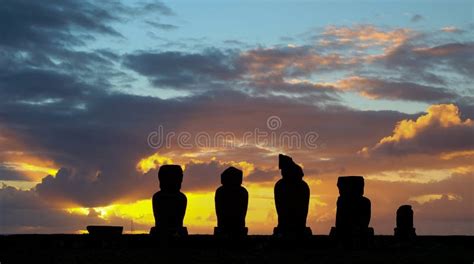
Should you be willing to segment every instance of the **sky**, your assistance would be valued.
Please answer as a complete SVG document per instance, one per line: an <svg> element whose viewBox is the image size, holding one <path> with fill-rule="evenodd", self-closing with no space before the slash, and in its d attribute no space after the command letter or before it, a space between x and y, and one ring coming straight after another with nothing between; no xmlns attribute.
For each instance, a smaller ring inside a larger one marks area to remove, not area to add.
<svg viewBox="0 0 474 264"><path fill-rule="evenodd" d="M191 234L211 234L215 225L214 192L220 185L220 174L231 165L244 171L243 184L250 194L246 223L250 234L271 234L277 223L273 194L274 183L281 178L278 168L278 153L289 155L303 168L311 193L307 223L315 234L328 234L335 221L338 176L361 175L365 178L365 196L372 201L371 225L377 234L394 234L396 209L403 204L413 205L416 232L421 235L474 235L474 26L472 1L187 1L121 0L107 1L43 0L0 0L0 234L25 233L84 233L87 225L122 225L126 233L147 233L154 222L150 197L159 190L157 172L162 164L180 164L184 170L183 191L189 199L184 223Z"/></svg>

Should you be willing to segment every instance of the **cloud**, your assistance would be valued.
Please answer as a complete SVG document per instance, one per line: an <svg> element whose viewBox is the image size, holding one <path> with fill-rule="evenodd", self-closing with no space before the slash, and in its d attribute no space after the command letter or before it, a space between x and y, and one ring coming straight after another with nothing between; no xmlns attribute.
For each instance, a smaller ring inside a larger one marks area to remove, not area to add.
<svg viewBox="0 0 474 264"><path fill-rule="evenodd" d="M0 94L6 99L10 101L16 102L18 101L26 103L40 103L48 100L52 101L57 100L73 100L85 97L87 92L90 88L86 85L77 82L77 80L71 76L54 71L40 70L25 70L23 71L17 71L0 77Z"/></svg>
<svg viewBox="0 0 474 264"><path fill-rule="evenodd" d="M174 11L165 4L159 1L152 0L151 2L140 2L138 5L137 9L142 12L146 12L155 13L157 12L163 15L170 16L171 16L175 15Z"/></svg>
<svg viewBox="0 0 474 264"><path fill-rule="evenodd" d="M281 173L277 170L265 169L260 169L258 168L246 177L246 180L250 182L273 182L280 174Z"/></svg>
<svg viewBox="0 0 474 264"><path fill-rule="evenodd" d="M321 43L314 45L301 45L262 47L240 50L224 50L211 48L196 52L176 51L131 53L125 55L123 65L146 77L157 87L198 93L221 90L240 90L256 95L271 95L276 93L282 96L308 98L313 101L326 101L330 103L340 100L337 94L346 90L337 91L332 87L311 80L324 73L333 73L337 75L350 71L377 75L381 72L391 77L385 79L378 78L352 79L348 80L358 89L361 95L372 98L429 102L441 102L457 100L459 91L448 86L447 77L441 71L447 67L467 78L470 78L471 64L469 56L469 43L460 44L450 43L427 48L419 43L423 39L418 32L401 28L385 30L369 25L357 25L353 27L328 27L320 37L325 41L342 43L351 48L346 52L329 52ZM369 49L365 54L357 53L353 49L363 47ZM379 55L373 53L379 48L383 48L383 53Z"/></svg>
<svg viewBox="0 0 474 264"><path fill-rule="evenodd" d="M137 18L148 13L159 14L165 16L173 15L172 10L161 2L156 1L139 3L134 6L130 6L118 1L107 2L64 0L46 0L42 2L26 0L6 0L2 3L5 7L0 10L0 29L2 36L0 47L18 50L34 50L51 51L59 49L68 49L73 46L84 44L100 35L124 38L111 24ZM36 10L30 13L29 10Z"/></svg>
<svg viewBox="0 0 474 264"><path fill-rule="evenodd" d="M467 79L471 79L474 74L474 59L470 55L474 50L474 44L469 42L464 43L451 43L428 47L418 47L410 45L403 45L391 51L384 56L380 57L378 61L383 63L388 69L397 69L407 78L420 81L420 79L430 83L444 83L438 72L439 70L455 72Z"/></svg>
<svg viewBox="0 0 474 264"><path fill-rule="evenodd" d="M69 45L74 45L84 43L84 38L91 37L93 33L117 36L121 35L107 23L120 19L104 7L92 2L86 1L79 2L70 0L60 1L49 0L40 2L23 0L8 0L3 3L6 8L0 9L0 30L3 32L0 46L24 49L49 49L55 47ZM36 10L32 13L27 11L29 10Z"/></svg>
<svg viewBox="0 0 474 264"><path fill-rule="evenodd" d="M66 1L48 0L39 3L35 1L21 0L15 1L7 0L0 12L0 29L2 36L0 43L0 75L4 79L26 78L29 76L16 76L20 74L43 74L41 77L31 76L39 81L56 81L52 79L41 79L53 74L66 76L70 74L83 79L85 83L108 87L115 78L124 77L122 73L114 67L114 63L119 57L114 51L101 49L91 49L88 44L98 39L107 40L111 37L122 41L126 38L116 29L121 23L135 19L150 10L163 10L163 15L169 14L169 8L160 2L142 3L135 6L129 6L119 1L104 2L65 0ZM56 89L53 85L41 88L41 92L47 89ZM143 10L142 5L149 5L148 9ZM32 14L29 10L36 10ZM21 84L25 84L24 80Z"/></svg>
<svg viewBox="0 0 474 264"><path fill-rule="evenodd" d="M464 31L454 26L445 26L447 27L442 27L440 30L447 33L456 33L460 34L464 32Z"/></svg>
<svg viewBox="0 0 474 264"><path fill-rule="evenodd" d="M80 231L84 232L87 225L109 225L124 226L124 232L128 232L126 229L131 220L120 214L106 215L106 216L92 208L83 208L82 212L78 213L56 205L45 200L33 190L24 191L4 186L0 188L0 198L2 209L2 214L0 217L0 234L20 234L31 233L33 234L76 233ZM137 223L135 220L134 224L136 229L144 230L148 230L150 224ZM141 215L150 214L144 211Z"/></svg>
<svg viewBox="0 0 474 264"><path fill-rule="evenodd" d="M426 153L431 154L474 149L474 121L470 119L462 120L457 106L452 104L441 104L439 105L433 105L428 108L426 114L419 117L415 120L403 120L397 123L392 135L384 137L372 148L364 148L362 152L369 152L376 155L377 154L400 155Z"/></svg>
<svg viewBox="0 0 474 264"><path fill-rule="evenodd" d="M375 46L382 46L390 49L404 44L409 38L413 37L414 32L408 29L403 28L399 28L392 30L384 30L371 25L356 25L352 27L346 27L330 26L325 29L323 33L323 37L320 43L325 46L338 45L353 46L357 48L367 48Z"/></svg>
<svg viewBox="0 0 474 264"><path fill-rule="evenodd" d="M20 172L7 166L4 164L0 164L0 180L26 180L27 178Z"/></svg>
<svg viewBox="0 0 474 264"><path fill-rule="evenodd" d="M85 229L86 225L93 224L105 224L102 219L92 216L91 217L85 216L79 217L68 214L63 208L55 206L46 202L33 191L24 191L18 190L12 187L2 187L0 190L0 197L2 209L2 215L0 218L0 233L4 234L25 233L62 233L73 232Z"/></svg>
<svg viewBox="0 0 474 264"><path fill-rule="evenodd" d="M418 22L424 19L424 17L418 14L414 14L411 18L410 21L414 23L417 22Z"/></svg>
<svg viewBox="0 0 474 264"><path fill-rule="evenodd" d="M228 90L237 90L260 96L268 96L277 93L281 96L304 98L322 103L329 102L335 102L339 100L335 90L331 87L327 87L306 82L294 82L286 80L285 77L304 76L309 76L316 72L345 67L356 62L344 60L336 55L325 56L316 54L307 47L294 48L280 47L269 49L257 49L240 52L236 50L230 51L224 51L217 49L207 49L199 53L175 52L145 53L129 54L125 56L124 65L129 68L149 78L156 87L190 91L199 94L207 91Z"/></svg>
<svg viewBox="0 0 474 264"><path fill-rule="evenodd" d="M267 78L296 77L309 76L317 72L321 72L344 69L358 64L360 62L355 58L351 57L349 58L339 54L321 54L314 47L308 46L281 46L283 47L265 48L259 48L243 52L239 59L241 64L245 67L247 74L256 79Z"/></svg>
<svg viewBox="0 0 474 264"><path fill-rule="evenodd" d="M434 102L449 102L456 99L458 95L449 90L444 88L427 86L409 82L401 82L356 76L351 76L351 77L337 81L336 86L338 89L347 90L353 90L359 92L362 96L374 99L404 100L409 101Z"/></svg>
<svg viewBox="0 0 474 264"><path fill-rule="evenodd" d="M125 56L124 65L145 76L149 77L154 84L159 87L171 87L175 89L189 89L197 85L203 84L207 85L223 81L230 81L239 77L243 70L234 63L235 54L222 52L216 49L209 49L201 53L168 52L156 53L146 53L129 54Z"/></svg>
<svg viewBox="0 0 474 264"><path fill-rule="evenodd" d="M183 190L188 191L195 191L214 190L221 185L220 182L220 176L223 171L231 165L221 163L215 160L207 163L196 163L191 161L190 163L186 164L186 168L184 172L186 178L183 182Z"/></svg>
<svg viewBox="0 0 474 264"><path fill-rule="evenodd" d="M158 22L160 21L155 21L147 20L145 22L150 25L154 27L155 28L167 31L178 29L179 27L175 25L163 23Z"/></svg>

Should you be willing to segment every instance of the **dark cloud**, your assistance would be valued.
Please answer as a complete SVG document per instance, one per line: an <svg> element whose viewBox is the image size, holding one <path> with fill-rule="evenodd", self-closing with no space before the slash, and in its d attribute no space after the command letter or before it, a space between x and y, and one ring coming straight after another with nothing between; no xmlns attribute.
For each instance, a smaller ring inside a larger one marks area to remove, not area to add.
<svg viewBox="0 0 474 264"><path fill-rule="evenodd" d="M247 45L246 43L238 40L232 39L228 39L230 40L224 40L223 43L227 45L245 46Z"/></svg>
<svg viewBox="0 0 474 264"><path fill-rule="evenodd" d="M45 200L33 190L24 191L9 187L0 187L0 197L2 213L0 216L0 234L18 234L31 233L35 234L42 233L70 233L85 229L87 225L115 225L127 227L130 223L130 219L124 219L116 215L109 216L105 219L99 217L99 213L89 208L89 214L85 215L68 213L65 209ZM149 226L144 225L134 222L135 228L143 230L148 230Z"/></svg>
<svg viewBox="0 0 474 264"><path fill-rule="evenodd" d="M380 59L388 69L395 69L403 73L403 76L412 80L419 81L420 79L430 83L444 83L443 78L435 71L444 71L448 70L454 73L457 73L470 80L474 74L474 61L473 56L469 56L474 52L474 43L452 43L435 46L427 48L420 48L410 45L402 45L390 52L385 56Z"/></svg>
<svg viewBox="0 0 474 264"><path fill-rule="evenodd" d="M2 187L0 190L0 199L2 202L2 213L0 217L0 233L4 234L13 233L51 233L72 232L76 230L84 229L87 224L100 224L106 222L97 217L79 216L74 216L70 215L63 209L50 204L43 200L33 191L24 191L18 190L12 187Z"/></svg>
<svg viewBox="0 0 474 264"><path fill-rule="evenodd" d="M220 182L220 175L226 168L231 166L226 164L222 164L217 161L211 161L208 163L197 163L191 162L186 164L186 168L184 173L186 178L183 182L183 191L212 191L221 185Z"/></svg>
<svg viewBox="0 0 474 264"><path fill-rule="evenodd" d="M232 50L207 49L199 53L173 52L145 53L129 54L124 57L124 65L149 78L156 87L190 91L196 93L201 93L206 91L229 90L236 90L243 91L256 96L272 96L277 93L281 96L300 98L304 98L308 101L322 103L334 103L340 100L334 87L303 82L292 82L284 79L299 76L309 76L315 72L344 67L346 63L336 55L324 56L316 54L307 47L301 48L283 48L259 49L243 52Z"/></svg>
<svg viewBox="0 0 474 264"><path fill-rule="evenodd" d="M421 153L426 154L434 154L448 152L470 150L474 149L474 126L451 127L445 128L433 126L424 130L414 137L414 138L390 142L380 144L374 149L374 153L389 155L398 155L417 154Z"/></svg>
<svg viewBox="0 0 474 264"><path fill-rule="evenodd" d="M424 17L418 14L414 14L411 18L410 21L413 22L418 22L424 19Z"/></svg>
<svg viewBox="0 0 474 264"><path fill-rule="evenodd" d="M155 28L167 31L178 29L179 27L175 25L163 23L158 22L160 21L155 21L147 20L145 22L150 25L154 27Z"/></svg>
<svg viewBox="0 0 474 264"><path fill-rule="evenodd" d="M155 13L157 12L163 15L170 16L175 15L175 12L174 14L173 10L163 3L158 1L153 0L150 2L142 2L139 8L143 9L140 11L147 12Z"/></svg>
<svg viewBox="0 0 474 264"><path fill-rule="evenodd" d="M0 31L2 35L0 42L0 94L4 104L3 111L9 107L20 107L11 105L17 103L41 105L47 104L51 107L69 108L68 111L74 111L75 107L82 105L86 97L95 89L94 93L105 92L110 86L110 80L122 74L113 69L113 64L117 57L114 52L105 50L95 50L81 51L74 49L79 46L83 47L97 36L123 37L110 25L123 19L122 4L118 2L99 3L88 1L75 1L69 0L63 1L47 0L42 2L21 0L17 1L11 1L7 0L0 9Z"/></svg>
<svg viewBox="0 0 474 264"><path fill-rule="evenodd" d="M0 30L2 33L2 37L0 41L0 46L8 47L18 49L48 49L71 45L83 44L86 37L91 37L93 33L120 36L118 32L107 24L118 19L115 14L94 2L86 1L79 1L67 0L63 1L51 0L39 1L21 0L4 0L0 12Z"/></svg>
<svg viewBox="0 0 474 264"><path fill-rule="evenodd" d="M0 164L0 180L27 180L27 178L22 174L6 165L7 164Z"/></svg>
<svg viewBox="0 0 474 264"><path fill-rule="evenodd" d="M126 66L151 79L154 84L159 87L171 87L175 89L188 89L198 84L207 85L221 81L229 81L238 78L242 71L241 67L235 64L235 56L238 56L233 52L225 53L216 49L209 49L201 53L166 52L160 53L144 53L130 54L125 56L124 63ZM203 90L208 87L202 87Z"/></svg>
<svg viewBox="0 0 474 264"><path fill-rule="evenodd" d="M99 2L86 0L82 1L68 0L45 0L40 2L32 0L3 0L0 12L0 31L2 35L0 42L0 47L24 50L33 50L50 51L60 48L69 48L76 45L83 45L87 42L94 39L98 35L103 35L124 38L111 24L115 22L121 22L136 18L149 13L158 14L166 16L173 15L173 11L160 1L142 2L135 6L128 6L119 1Z"/></svg>
<svg viewBox="0 0 474 264"><path fill-rule="evenodd" d="M26 70L22 71L18 71L0 76L0 94L4 99L12 101L40 102L43 100L51 99L68 100L80 98L85 96L88 90L87 85L80 83L73 77L69 75L59 73L55 71L41 70Z"/></svg>
<svg viewBox="0 0 474 264"><path fill-rule="evenodd" d="M384 80L373 78L354 77L341 81L343 84L345 89L357 90L362 95L374 99L404 100L409 101L434 102L451 102L457 99L458 95L449 89L422 85L410 82L400 82L388 80Z"/></svg>
<svg viewBox="0 0 474 264"><path fill-rule="evenodd" d="M277 176L280 175L280 172L276 170L261 169L257 168L250 174L245 178L246 181L251 182L270 182L274 181Z"/></svg>

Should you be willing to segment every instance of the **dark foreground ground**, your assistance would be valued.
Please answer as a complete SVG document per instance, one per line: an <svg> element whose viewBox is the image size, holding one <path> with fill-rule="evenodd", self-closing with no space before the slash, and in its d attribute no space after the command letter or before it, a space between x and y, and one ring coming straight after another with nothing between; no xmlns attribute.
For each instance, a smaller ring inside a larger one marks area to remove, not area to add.
<svg viewBox="0 0 474 264"><path fill-rule="evenodd" d="M194 235L165 243L147 235L124 235L113 238L98 238L87 235L10 235L0 237L0 264L19 263L185 263L224 263L228 264L235 263L382 263L447 263L451 264L464 263L474 264L474 237L464 236L419 236L413 245L406 247L401 247L392 236L376 236L370 249L346 250L340 248L327 236L314 236L305 240L288 241L268 236L250 236L243 240L236 242L223 241L207 235Z"/></svg>

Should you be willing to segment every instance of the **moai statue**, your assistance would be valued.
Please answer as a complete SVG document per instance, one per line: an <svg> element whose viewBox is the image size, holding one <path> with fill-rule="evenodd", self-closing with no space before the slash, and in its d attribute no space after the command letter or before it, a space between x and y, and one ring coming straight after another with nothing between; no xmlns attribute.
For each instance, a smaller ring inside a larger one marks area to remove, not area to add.
<svg viewBox="0 0 474 264"><path fill-rule="evenodd" d="M160 191L154 194L152 200L153 211L155 220L155 227L151 227L150 234L164 236L183 236L187 235L187 231L186 227L183 227L183 221L185 214L187 203L187 197L180 191L183 178L183 171L179 165L164 165L159 168L158 176L160 184Z"/></svg>
<svg viewBox="0 0 474 264"><path fill-rule="evenodd" d="M291 157L280 154L279 157L279 168L281 171L282 178L275 184L274 191L275 204L278 216L278 226L274 228L274 235L285 237L293 237L310 236L312 233L310 227L306 227L306 220L308 212L310 193L310 189L308 185L303 179L304 174L302 168L293 161Z"/></svg>
<svg viewBox="0 0 474 264"><path fill-rule="evenodd" d="M396 213L396 228L394 229L394 233L395 237L399 239L401 241L409 241L416 237L416 234L413 222L413 211L411 205L403 205L398 208L398 209Z"/></svg>
<svg viewBox="0 0 474 264"><path fill-rule="evenodd" d="M246 236L248 231L247 227L245 227L245 221L248 205L248 192L242 185L243 175L242 171L233 167L228 167L221 175L221 181L222 185L216 190L215 197L215 206L217 218L217 227L215 227L214 232L215 236L228 237L239 237Z"/></svg>
<svg viewBox="0 0 474 264"><path fill-rule="evenodd" d="M330 235L334 237L345 246L358 246L363 247L367 246L369 240L373 238L373 229L369 227L371 215L371 203L369 199L363 196L364 192L364 178L361 176L340 176L337 183L340 195L337 200L336 227L331 228L331 233Z"/></svg>

